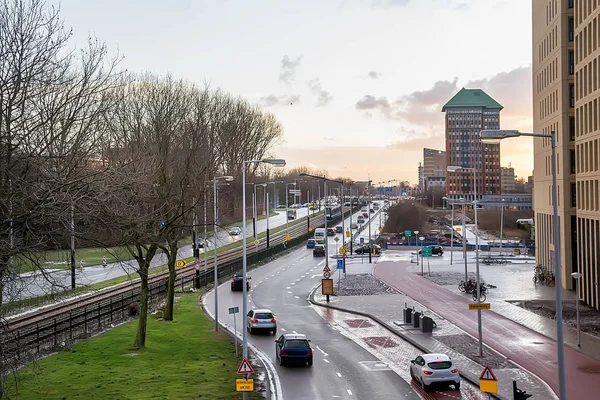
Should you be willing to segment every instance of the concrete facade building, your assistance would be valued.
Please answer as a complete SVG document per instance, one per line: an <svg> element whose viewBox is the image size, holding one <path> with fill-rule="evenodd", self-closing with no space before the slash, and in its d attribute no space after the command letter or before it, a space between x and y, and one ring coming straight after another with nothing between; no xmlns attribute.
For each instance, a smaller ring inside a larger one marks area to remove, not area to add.
<svg viewBox="0 0 600 400"><path fill-rule="evenodd" d="M463 88L443 106L442 111L446 113L445 118L446 162L448 166L458 166L476 169L477 190L478 200L484 194L499 194L501 190L500 163L500 144L483 144L479 139L479 132L483 129L500 129L500 112L503 107L488 95L480 89L467 89ZM470 201L474 200L473 171L446 172L446 197L457 200L462 197Z"/></svg>
<svg viewBox="0 0 600 400"><path fill-rule="evenodd" d="M446 155L445 151L427 148L423 148L423 174L425 182L425 191L429 191L431 189L438 191L445 190L446 178Z"/></svg>
<svg viewBox="0 0 600 400"><path fill-rule="evenodd" d="M501 193L517 193L517 185L516 176L514 170L514 168L509 166L510 167L501 167Z"/></svg>
<svg viewBox="0 0 600 400"><path fill-rule="evenodd" d="M541 138L534 139L534 202L536 233L536 250L537 264L555 273L562 272L564 288L575 289L575 280L568 276L573 272L579 272L583 275L580 281L582 300L599 310L600 266L600 206L599 191L600 169L600 128L599 124L600 100L600 2L596 0L533 0L533 77L534 133L556 133L558 206L560 223L557 228L560 234L562 258L560 268L552 264L555 245L553 241L551 145L549 140Z"/></svg>

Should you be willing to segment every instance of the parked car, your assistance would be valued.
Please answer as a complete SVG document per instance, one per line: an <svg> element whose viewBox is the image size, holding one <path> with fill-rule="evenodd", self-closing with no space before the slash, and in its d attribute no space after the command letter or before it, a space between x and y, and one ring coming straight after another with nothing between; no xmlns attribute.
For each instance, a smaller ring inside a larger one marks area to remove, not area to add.
<svg viewBox="0 0 600 400"><path fill-rule="evenodd" d="M241 272L236 272L233 277L231 283L231 291L243 291L243 273ZM246 282L246 287L247 291L249 291L251 286L250 283L250 277L247 277Z"/></svg>
<svg viewBox="0 0 600 400"><path fill-rule="evenodd" d="M308 239L307 242L306 247L307 249L311 249L314 248L317 243L315 239Z"/></svg>
<svg viewBox="0 0 600 400"><path fill-rule="evenodd" d="M239 227L232 227L229 231L228 233L232 236L237 236L242 234L242 229Z"/></svg>
<svg viewBox="0 0 600 400"><path fill-rule="evenodd" d="M267 330L271 332L275 335L277 331L277 321L272 311L268 309L256 309L248 312L247 317L247 331L251 334L258 330Z"/></svg>
<svg viewBox="0 0 600 400"><path fill-rule="evenodd" d="M336 229L334 228L327 228L327 236L335 236L336 234Z"/></svg>
<svg viewBox="0 0 600 400"><path fill-rule="evenodd" d="M198 248L204 248L205 246L205 240L202 238L199 237L195 240L197 240L197 244Z"/></svg>
<svg viewBox="0 0 600 400"><path fill-rule="evenodd" d="M453 364L450 358L444 354L424 354L419 356L415 359L410 361L410 377L420 383L423 390L427 391L433 384L453 385L455 390L460 390L460 377L458 369Z"/></svg>
<svg viewBox="0 0 600 400"><path fill-rule="evenodd" d="M343 229L341 225L339 225L335 227L335 232L338 233L343 233Z"/></svg>
<svg viewBox="0 0 600 400"><path fill-rule="evenodd" d="M443 247L438 245L432 245L430 246L424 246L432 249L432 255L437 255L442 256L443 254ZM418 254L422 254L422 250L423 249L419 250Z"/></svg>
<svg viewBox="0 0 600 400"><path fill-rule="evenodd" d="M367 245L363 245L362 247L358 247L354 249L354 253L357 254L369 254L369 246ZM373 251L375 251L375 255L380 255L381 253L381 246L380 246L376 244L372 244L371 246Z"/></svg>
<svg viewBox="0 0 600 400"><path fill-rule="evenodd" d="M324 256L325 256L325 246L321 244L316 244L313 249L313 257Z"/></svg>
<svg viewBox="0 0 600 400"><path fill-rule="evenodd" d="M275 341L276 345L276 358L281 366L283 366L288 363L303 363L310 367L313 363L313 354L310 342L304 334L286 334L280 336L278 340Z"/></svg>

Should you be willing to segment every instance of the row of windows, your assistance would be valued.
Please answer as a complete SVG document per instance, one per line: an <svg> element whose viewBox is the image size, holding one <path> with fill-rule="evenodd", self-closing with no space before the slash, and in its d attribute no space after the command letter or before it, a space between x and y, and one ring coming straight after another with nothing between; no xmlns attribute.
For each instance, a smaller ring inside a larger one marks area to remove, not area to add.
<svg viewBox="0 0 600 400"><path fill-rule="evenodd" d="M575 183L571 183L571 206L583 211L600 211L599 196L599 180L585 180L583 181L579 181Z"/></svg>
<svg viewBox="0 0 600 400"><path fill-rule="evenodd" d="M577 70L575 73L575 82L578 82L577 88L576 99L580 100L584 97L598 90L599 86L599 74L600 54L599 56L591 60L585 65Z"/></svg>
<svg viewBox="0 0 600 400"><path fill-rule="evenodd" d="M600 0L577 0L577 8L576 6L577 11L575 14L576 21L578 25L582 23L588 16L593 13L596 8L600 6ZM568 0L569 8L573 8L573 0Z"/></svg>
<svg viewBox="0 0 600 400"><path fill-rule="evenodd" d="M482 113L482 109L469 108L467 109L449 109L447 112L448 117L451 118L455 118L462 115L469 114L476 114L481 115Z"/></svg>
<svg viewBox="0 0 600 400"><path fill-rule="evenodd" d="M575 39L575 45L577 62L580 62L593 52L598 48L598 16L591 21L576 34ZM578 26L579 29L579 23Z"/></svg>
<svg viewBox="0 0 600 400"><path fill-rule="evenodd" d="M538 62L541 64L544 59L558 46L558 26L555 26L549 33L541 42L538 46Z"/></svg>
<svg viewBox="0 0 600 400"><path fill-rule="evenodd" d="M600 222L596 219L578 217L574 228L577 246L577 257L575 260L577 264L576 270L582 273L582 277L579 288L581 298L592 307L599 309L600 281L600 257L599 253L600 245Z"/></svg>
<svg viewBox="0 0 600 400"><path fill-rule="evenodd" d="M550 0L546 6L546 25L549 25L556 15L558 11L558 7L557 2L556 0Z"/></svg>
<svg viewBox="0 0 600 400"><path fill-rule="evenodd" d="M575 150L572 152L576 159L576 164L577 168L576 173L599 172L599 160L600 156L598 139L595 140L576 144ZM571 161L571 168L573 171L573 161Z"/></svg>
<svg viewBox="0 0 600 400"><path fill-rule="evenodd" d="M558 66L557 68L558 63L557 58L553 58L552 62L548 63L542 71L537 74L536 79L536 88L537 94L544 90L553 82L558 78Z"/></svg>
<svg viewBox="0 0 600 400"><path fill-rule="evenodd" d="M575 113L577 124L575 131L576 131L576 137L582 137L593 132L598 132L599 128L598 118L598 114L600 114L600 103L598 98L597 98L576 107Z"/></svg>
<svg viewBox="0 0 600 400"><path fill-rule="evenodd" d="M541 120L542 120L551 115L559 109L559 93L558 89L556 89L543 98L539 103L539 116Z"/></svg>

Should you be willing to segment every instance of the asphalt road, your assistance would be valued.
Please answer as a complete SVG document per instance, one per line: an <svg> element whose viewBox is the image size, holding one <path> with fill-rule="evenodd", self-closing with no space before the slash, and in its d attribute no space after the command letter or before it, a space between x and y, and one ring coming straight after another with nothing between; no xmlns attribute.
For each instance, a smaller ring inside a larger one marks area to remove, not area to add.
<svg viewBox="0 0 600 400"><path fill-rule="evenodd" d="M248 308L269 308L274 312L278 320L278 335L274 336L268 333L248 335L249 343L267 355L275 365L275 346L274 341L280 334L291 333L305 333L311 341L314 352L314 363L312 367L275 367L283 390L283 398L287 400L320 399L380 399L397 398L416 399L420 398L405 380L384 365L378 368L373 366L382 365L376 357L338 331L338 329L319 315L307 301L307 295L320 281L324 264L323 258L314 258L310 249L300 248L256 270L250 272L252 287L248 297ZM236 314L238 331L245 327L242 315L242 294L238 292L231 292L229 282L218 287L219 305L219 321L229 326L233 326L233 316L228 314L228 307L239 307L240 313ZM206 296L205 305L214 313L214 292ZM335 246L334 238L329 236L329 246Z"/></svg>

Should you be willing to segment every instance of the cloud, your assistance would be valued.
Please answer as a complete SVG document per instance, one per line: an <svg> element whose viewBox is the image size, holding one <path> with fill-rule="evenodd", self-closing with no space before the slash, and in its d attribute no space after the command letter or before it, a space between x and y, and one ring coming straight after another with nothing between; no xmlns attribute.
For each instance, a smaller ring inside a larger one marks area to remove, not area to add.
<svg viewBox="0 0 600 400"><path fill-rule="evenodd" d="M453 9L455 11L467 11L471 9L467 3L460 3L456 5L455 5Z"/></svg>
<svg viewBox="0 0 600 400"><path fill-rule="evenodd" d="M382 75L382 73L374 71L370 71L368 74L368 77L373 79L377 79L381 77Z"/></svg>
<svg viewBox="0 0 600 400"><path fill-rule="evenodd" d="M306 82L312 94L317 97L317 106L323 106L330 102L333 98L328 91L323 89L319 78L318 77Z"/></svg>
<svg viewBox="0 0 600 400"><path fill-rule="evenodd" d="M386 110L390 108L389 100L385 97L381 97L378 99L371 95L365 95L362 99L357 102L355 106L357 110L371 110L375 109Z"/></svg>
<svg viewBox="0 0 600 400"><path fill-rule="evenodd" d="M303 57L302 54L295 59L291 59L289 56L285 55L281 61L281 67L279 79L282 82L289 85L295 80L296 75L296 71L300 64Z"/></svg>
<svg viewBox="0 0 600 400"><path fill-rule="evenodd" d="M300 99L300 95L282 95L278 96L274 95L269 95L261 98L260 97L260 101L264 106L269 107L280 105L290 105L294 104L299 103Z"/></svg>

